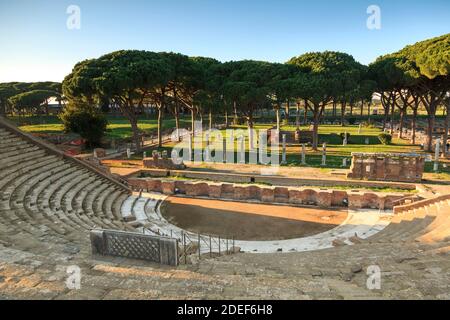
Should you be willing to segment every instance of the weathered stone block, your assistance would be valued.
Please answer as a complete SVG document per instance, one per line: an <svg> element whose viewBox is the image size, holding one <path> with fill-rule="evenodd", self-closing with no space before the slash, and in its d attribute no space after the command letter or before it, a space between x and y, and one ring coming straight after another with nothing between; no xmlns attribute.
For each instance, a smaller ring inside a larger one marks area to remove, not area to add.
<svg viewBox="0 0 450 320"><path fill-rule="evenodd" d="M316 193L317 205L321 207L327 208L331 207L332 203L332 192L330 191L321 190Z"/></svg>
<svg viewBox="0 0 450 320"><path fill-rule="evenodd" d="M232 199L234 198L234 188L233 184L225 183L223 183L221 189L221 195L223 198Z"/></svg>
<svg viewBox="0 0 450 320"><path fill-rule="evenodd" d="M261 188L258 186L250 185L252 186L247 186L248 193L249 199L257 200L261 200Z"/></svg>
<svg viewBox="0 0 450 320"><path fill-rule="evenodd" d="M274 201L277 202L281 203L285 203L289 202L289 191L287 187L275 187L274 192Z"/></svg>
<svg viewBox="0 0 450 320"><path fill-rule="evenodd" d="M184 194L186 193L185 182L186 181L175 181L175 188L177 193L180 194Z"/></svg>
<svg viewBox="0 0 450 320"><path fill-rule="evenodd" d="M261 188L261 201L264 202L274 202L274 189L270 188Z"/></svg>
<svg viewBox="0 0 450 320"><path fill-rule="evenodd" d="M346 191L341 191L333 190L332 193L332 198L331 205L334 206L345 206L344 202L348 202L348 198L347 193Z"/></svg>
<svg viewBox="0 0 450 320"><path fill-rule="evenodd" d="M315 190L309 189L305 189L301 191L302 203L304 204L313 205L317 205L317 193Z"/></svg>
<svg viewBox="0 0 450 320"><path fill-rule="evenodd" d="M302 204L303 202L303 194L301 190L295 189L289 189L289 203L296 204Z"/></svg>
<svg viewBox="0 0 450 320"><path fill-rule="evenodd" d="M147 180L147 190L150 191L157 192L161 192L161 182L160 180L156 180L150 179L151 180Z"/></svg>
<svg viewBox="0 0 450 320"><path fill-rule="evenodd" d="M161 184L161 190L163 194L167 195L171 195L175 194L175 181L162 181Z"/></svg>
<svg viewBox="0 0 450 320"><path fill-rule="evenodd" d="M131 187L132 189L137 190L142 190L142 189L146 190L147 188L147 180L143 179L135 178L131 178L133 179L128 179L128 183Z"/></svg>
<svg viewBox="0 0 450 320"><path fill-rule="evenodd" d="M210 184L209 187L209 197L214 198L220 198L222 193L222 184Z"/></svg>
<svg viewBox="0 0 450 320"><path fill-rule="evenodd" d="M95 148L94 151L94 156L95 154L97 158L102 158L106 157L106 150L102 148Z"/></svg>
<svg viewBox="0 0 450 320"><path fill-rule="evenodd" d="M246 186L234 186L234 194L233 198L237 200L245 200L249 199L249 191Z"/></svg>
<svg viewBox="0 0 450 320"><path fill-rule="evenodd" d="M201 182L199 183L195 183L185 184L186 188L186 195L191 196L208 196L209 194L209 188L207 183Z"/></svg>
<svg viewBox="0 0 450 320"><path fill-rule="evenodd" d="M364 193L363 196L361 207L364 208L370 208L375 209L379 208L379 203L380 199L379 196L373 193Z"/></svg>
<svg viewBox="0 0 450 320"><path fill-rule="evenodd" d="M348 193L348 206L350 209L354 209L363 208L364 206L364 196L362 193L356 192L351 192L353 191L349 192Z"/></svg>

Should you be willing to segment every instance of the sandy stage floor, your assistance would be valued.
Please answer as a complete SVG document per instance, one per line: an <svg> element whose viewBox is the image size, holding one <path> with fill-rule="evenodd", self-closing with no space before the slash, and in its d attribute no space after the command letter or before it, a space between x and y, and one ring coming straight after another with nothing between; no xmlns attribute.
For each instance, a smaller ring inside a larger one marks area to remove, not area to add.
<svg viewBox="0 0 450 320"><path fill-rule="evenodd" d="M305 207L306 208L264 204L235 202L216 200L197 199L176 197L168 197L161 208L162 215L170 222L185 230L229 238L234 237L238 240L282 240L308 236L323 232L333 228L342 223L347 216L347 209L332 209L326 210L322 209Z"/></svg>

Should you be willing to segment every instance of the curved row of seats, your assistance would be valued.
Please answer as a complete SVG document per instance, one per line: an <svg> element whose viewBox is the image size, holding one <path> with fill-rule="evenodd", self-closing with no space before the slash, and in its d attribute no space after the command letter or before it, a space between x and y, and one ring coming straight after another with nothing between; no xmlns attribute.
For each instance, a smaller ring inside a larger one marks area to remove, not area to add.
<svg viewBox="0 0 450 320"><path fill-rule="evenodd" d="M86 231L94 227L114 229L133 230L131 226L123 221L120 211L122 204L129 195L129 191L80 165L56 155L51 154L45 150L0 127L0 223L13 232L25 233L32 237L52 236L62 239L75 238L86 239Z"/></svg>
<svg viewBox="0 0 450 320"><path fill-rule="evenodd" d="M450 240L450 200L442 200L434 203L402 212L398 214L394 215L389 226L379 233L368 239L371 243L382 242L389 242L391 243L400 242L404 243L409 242L417 242L429 244L444 245Z"/></svg>

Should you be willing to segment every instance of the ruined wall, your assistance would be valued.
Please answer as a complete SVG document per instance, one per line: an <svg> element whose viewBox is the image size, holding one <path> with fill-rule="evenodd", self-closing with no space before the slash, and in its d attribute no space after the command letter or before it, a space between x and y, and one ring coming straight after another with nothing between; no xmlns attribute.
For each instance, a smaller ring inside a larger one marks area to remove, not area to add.
<svg viewBox="0 0 450 320"><path fill-rule="evenodd" d="M144 178L131 178L127 181L131 187L136 190L143 190L171 195L177 194L193 197L205 197L219 199L224 199L242 201L259 201L265 203L282 203L296 205L312 205L325 208L336 207L348 207L352 209L367 208L379 209L383 210L388 209L392 209L395 201L405 197L405 194L388 194L359 191L346 191L322 189L303 187L278 187L254 185L244 185L214 182L173 180Z"/></svg>
<svg viewBox="0 0 450 320"><path fill-rule="evenodd" d="M422 179L424 168L425 159L423 155L403 154L368 153L352 153L353 158L350 172L346 177L353 179L362 179L384 181L415 182L420 182Z"/></svg>

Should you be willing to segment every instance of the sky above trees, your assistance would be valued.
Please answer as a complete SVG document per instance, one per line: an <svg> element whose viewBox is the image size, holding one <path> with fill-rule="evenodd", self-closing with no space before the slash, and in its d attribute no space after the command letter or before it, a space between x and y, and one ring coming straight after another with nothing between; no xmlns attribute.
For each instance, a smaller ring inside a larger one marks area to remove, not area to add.
<svg viewBox="0 0 450 320"><path fill-rule="evenodd" d="M361 63L368 64L381 55L396 51L408 44L450 32L450 2L446 0L402 0L390 1L384 0L370 1L362 0L330 1L322 0L311 1L291 0L269 1L249 0L245 1L179 0L117 1L95 0L60 1L42 0L0 0L0 33L2 40L0 55L0 82L15 81L61 81L72 69L75 63L88 58L95 58L112 51L122 49L133 49L180 52L192 56L208 56L223 61L247 59L263 60L273 62L286 62L289 58L311 51L335 50L348 53ZM370 30L366 27L367 7L375 3L381 8L381 30ZM69 30L66 25L69 15L65 11L70 4L77 4L81 10L81 29Z"/></svg>

